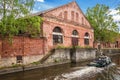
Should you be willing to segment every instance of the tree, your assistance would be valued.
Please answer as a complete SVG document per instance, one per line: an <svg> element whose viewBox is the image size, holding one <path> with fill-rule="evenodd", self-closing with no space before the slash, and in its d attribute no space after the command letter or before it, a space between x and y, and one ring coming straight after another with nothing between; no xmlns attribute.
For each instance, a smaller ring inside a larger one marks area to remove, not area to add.
<svg viewBox="0 0 120 80"><path fill-rule="evenodd" d="M3 38L7 38L5 37L11 38L15 35L19 34L19 32L29 33L30 34L34 35L39 33L40 31L40 25L42 21L43 20L39 17L35 16L28 16L28 15L32 9L34 4L34 0L0 0L0 20L1 18L0 23L0 33L2 37ZM34 30L34 33L31 31Z"/></svg>
<svg viewBox="0 0 120 80"><path fill-rule="evenodd" d="M110 11L108 6L104 5L97 4L96 6L92 8L88 8L86 14L86 16L88 20L94 29L95 41L106 42L114 42L116 38L116 34L117 35L119 30L116 21L115 23L112 17L112 15L109 15Z"/></svg>
<svg viewBox="0 0 120 80"><path fill-rule="evenodd" d="M118 4L118 7L117 5L116 10L118 10L118 14L120 15L120 4Z"/></svg>
<svg viewBox="0 0 120 80"><path fill-rule="evenodd" d="M116 9L118 11L117 15L119 15L120 17L120 5L119 3ZM120 25L120 21L119 19L118 24L118 25ZM120 26L119 26L119 30L120 28Z"/></svg>

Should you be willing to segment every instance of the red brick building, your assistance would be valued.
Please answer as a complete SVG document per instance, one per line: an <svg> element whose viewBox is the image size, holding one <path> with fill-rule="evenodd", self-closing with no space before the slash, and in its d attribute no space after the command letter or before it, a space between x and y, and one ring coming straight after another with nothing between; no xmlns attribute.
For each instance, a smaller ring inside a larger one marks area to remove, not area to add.
<svg viewBox="0 0 120 80"><path fill-rule="evenodd" d="M49 10L43 12L39 12L35 14L32 15L35 16L41 16L43 19L43 23L41 27L42 35L43 38L37 38L37 39L26 37L20 36L22 37L16 37L14 38L12 46L5 42L1 40L0 43L1 60L0 63L1 65L6 66L11 65L17 63L20 59L25 64L31 63L40 60L44 55L44 54L48 53L49 50L54 47L58 45L58 44L64 46L68 47L73 46L79 46L83 47L88 46L93 47L94 35L93 29L83 13L79 7L76 2L72 2L70 3L65 5Z"/></svg>
<svg viewBox="0 0 120 80"><path fill-rule="evenodd" d="M58 7L54 9L48 10L43 12L39 12L33 15L38 15L42 17L43 17L44 20L43 23L42 27L43 35L46 39L47 40L45 44L47 45L47 48L48 50L54 46L58 44L60 44L64 46L71 46L76 45L84 47L87 46L93 47L94 36L93 29L83 13L79 7L76 2L71 2L71 3Z"/></svg>

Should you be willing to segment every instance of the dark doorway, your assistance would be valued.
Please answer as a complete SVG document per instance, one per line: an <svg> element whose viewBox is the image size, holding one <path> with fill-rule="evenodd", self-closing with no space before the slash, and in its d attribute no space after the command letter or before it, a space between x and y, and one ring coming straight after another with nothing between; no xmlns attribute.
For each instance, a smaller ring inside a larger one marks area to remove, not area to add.
<svg viewBox="0 0 120 80"><path fill-rule="evenodd" d="M117 42L116 40L115 47L118 48L119 44L118 40Z"/></svg>
<svg viewBox="0 0 120 80"><path fill-rule="evenodd" d="M74 37L72 37L72 45L74 46L78 46L78 38Z"/></svg>
<svg viewBox="0 0 120 80"><path fill-rule="evenodd" d="M72 41L72 46L78 46L78 41L79 43L78 38L78 34L77 30L73 30L72 35L72 39L71 43Z"/></svg>

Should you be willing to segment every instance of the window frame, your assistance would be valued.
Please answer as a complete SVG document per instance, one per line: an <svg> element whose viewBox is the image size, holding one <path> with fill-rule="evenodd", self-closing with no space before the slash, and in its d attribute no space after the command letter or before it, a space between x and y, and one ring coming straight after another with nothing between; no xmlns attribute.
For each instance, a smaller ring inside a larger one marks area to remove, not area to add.
<svg viewBox="0 0 120 80"><path fill-rule="evenodd" d="M87 31L84 36L84 45L89 45L90 43L90 35Z"/></svg>
<svg viewBox="0 0 120 80"><path fill-rule="evenodd" d="M53 30L52 35L53 39L52 37L53 43L53 45L60 44L64 43L63 42L63 38L62 29L59 27L55 27ZM57 33L57 30L54 29L58 29L57 28L59 29ZM60 31L59 32L59 30L60 30Z"/></svg>
<svg viewBox="0 0 120 80"><path fill-rule="evenodd" d="M72 33L72 41L71 41L73 46L78 46L79 44L79 37L78 39L79 35L78 37L79 34L77 30L73 30Z"/></svg>

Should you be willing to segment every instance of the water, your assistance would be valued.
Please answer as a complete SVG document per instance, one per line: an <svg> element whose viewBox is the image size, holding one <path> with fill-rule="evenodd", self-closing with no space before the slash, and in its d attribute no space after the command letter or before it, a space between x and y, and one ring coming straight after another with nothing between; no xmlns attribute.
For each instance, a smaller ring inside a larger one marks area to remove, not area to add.
<svg viewBox="0 0 120 80"><path fill-rule="evenodd" d="M82 63L72 64L70 63L59 65L49 67L36 69L28 71L23 72L11 73L13 74L0 75L0 80L68 80L70 79L65 79L64 76L61 75L68 74L72 74L70 73L75 72L75 74L81 70L86 69L84 68L89 67L85 65L90 62L84 62ZM107 78L115 77L117 79L115 80L120 80L120 75L115 73L120 71L120 69L118 70L114 68L112 69L107 71L101 74L94 76L95 77L90 76L90 78L82 79L77 78L75 79L71 79L74 80L113 80L111 79L106 79L106 75L107 77ZM113 61L119 65L120 65L120 57L116 56L118 57L114 56L113 59ZM113 73L111 74L113 75L109 74L111 76L109 77L108 74L109 73ZM114 72L109 72L109 71L113 71Z"/></svg>
<svg viewBox="0 0 120 80"><path fill-rule="evenodd" d="M50 67L36 69L28 71L23 72L19 72L10 74L2 75L0 76L0 80L52 80L57 76L59 76L64 73L68 73L79 70L85 68L85 67L88 62L84 63L86 62L82 63L72 64L71 63L60 65L58 65Z"/></svg>

